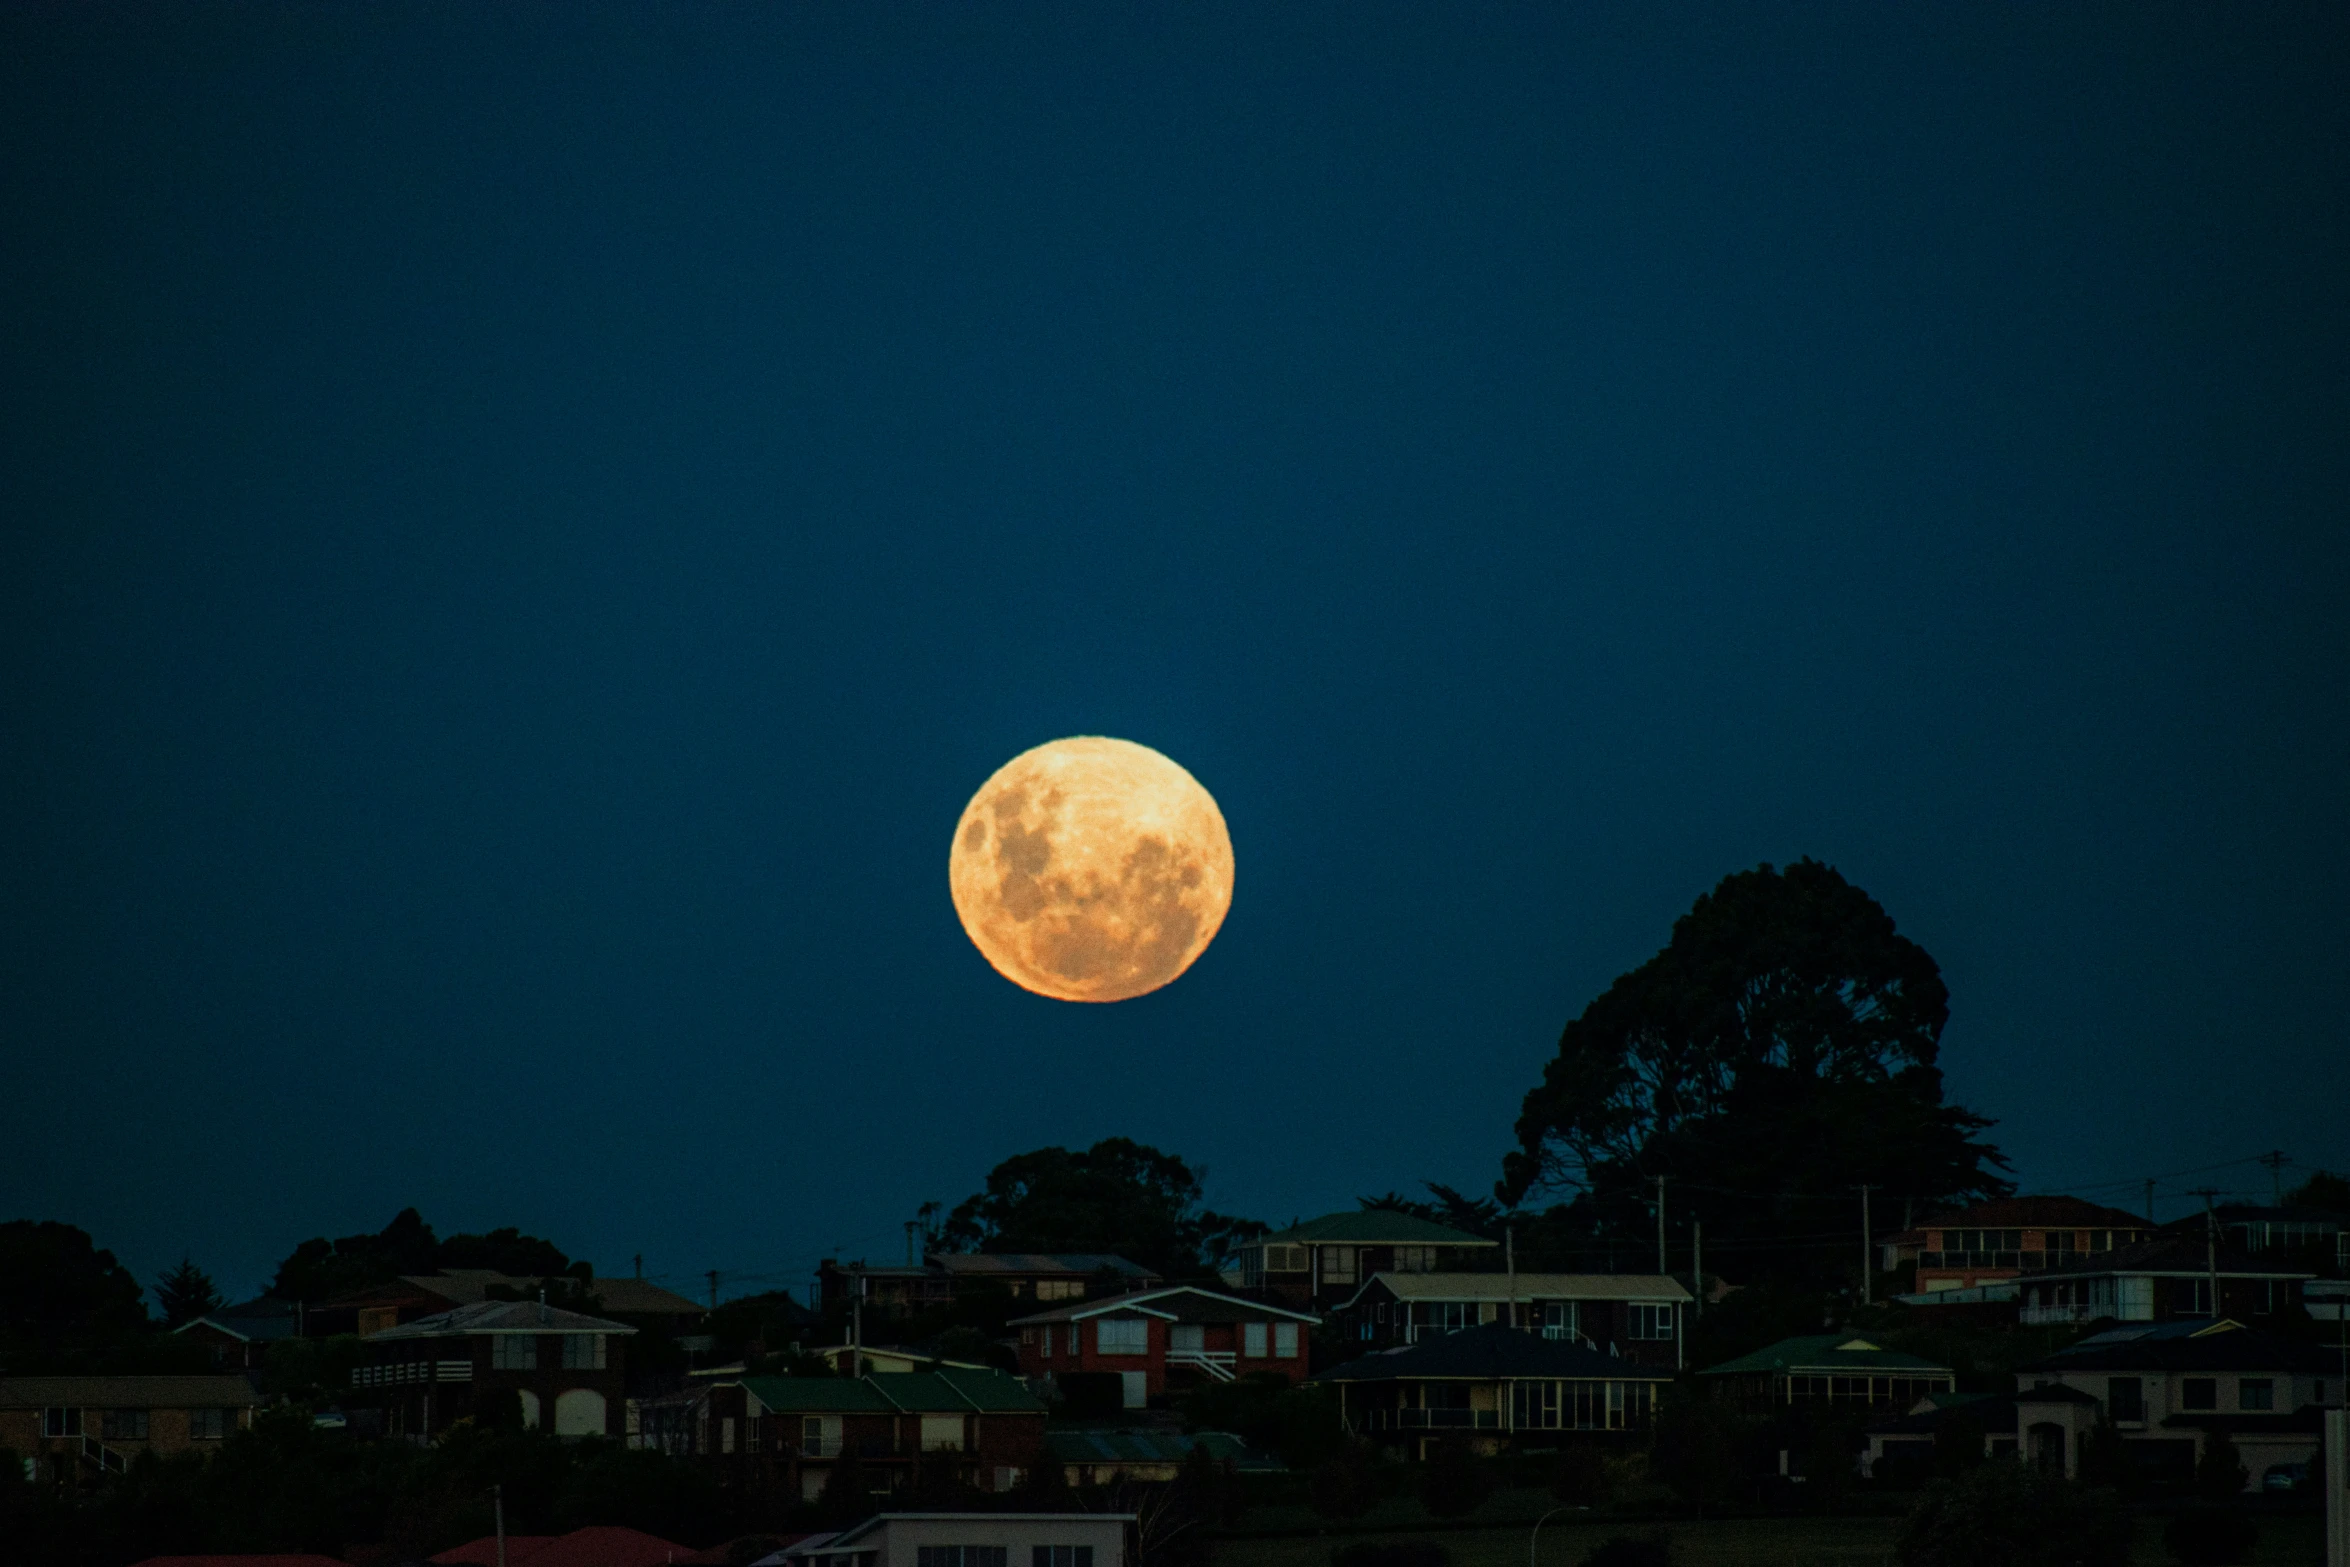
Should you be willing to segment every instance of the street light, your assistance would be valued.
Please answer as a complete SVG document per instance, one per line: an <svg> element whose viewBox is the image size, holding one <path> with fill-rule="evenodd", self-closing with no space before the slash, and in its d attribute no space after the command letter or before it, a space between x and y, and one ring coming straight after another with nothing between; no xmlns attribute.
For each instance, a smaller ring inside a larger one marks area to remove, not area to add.
<svg viewBox="0 0 2350 1567"><path fill-rule="evenodd" d="M1536 1555L1540 1529L1551 1518L1565 1511L1589 1510L1581 1506L1560 1506L1552 1509L1541 1516L1533 1527L1529 1543L1529 1567L1539 1567Z"/></svg>

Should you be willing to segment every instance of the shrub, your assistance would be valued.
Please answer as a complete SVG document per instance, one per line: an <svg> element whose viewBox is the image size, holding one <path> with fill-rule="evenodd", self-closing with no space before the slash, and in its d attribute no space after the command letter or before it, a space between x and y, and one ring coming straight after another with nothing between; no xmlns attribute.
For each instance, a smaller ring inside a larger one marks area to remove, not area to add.
<svg viewBox="0 0 2350 1567"><path fill-rule="evenodd" d="M1561 1455L1551 1489L1556 1500L1566 1505L1597 1506L1609 1500L1609 1480L1604 1459L1593 1444L1579 1442L1568 1446Z"/></svg>
<svg viewBox="0 0 2350 1567"><path fill-rule="evenodd" d="M2209 1503L2218 1504L2232 1503L2240 1496L2249 1480L2249 1473L2233 1443L2224 1432L2214 1430L2206 1433L2204 1449L2195 1469L2194 1486L2197 1496Z"/></svg>
<svg viewBox="0 0 2350 1567"><path fill-rule="evenodd" d="M1421 1472L1421 1501L1431 1516L1439 1518L1464 1517L1476 1511L1491 1495L1496 1485L1491 1464L1476 1452L1467 1439L1449 1438L1439 1443Z"/></svg>
<svg viewBox="0 0 2350 1567"><path fill-rule="evenodd" d="M2252 1519L2237 1507L2197 1507L2174 1516L2164 1531L2165 1550L2176 1561L2190 1567L2219 1567L2251 1561L2258 1531Z"/></svg>
<svg viewBox="0 0 2350 1567"><path fill-rule="evenodd" d="M1672 1567L1673 1558L1668 1538L1661 1534L1642 1537L1620 1535L1610 1537L1585 1556L1582 1567Z"/></svg>
<svg viewBox="0 0 2350 1567"><path fill-rule="evenodd" d="M1331 1555L1332 1567L1450 1567L1451 1557L1447 1549L1437 1542L1422 1540L1367 1541L1336 1548Z"/></svg>
<svg viewBox="0 0 2350 1567"><path fill-rule="evenodd" d="M1349 1444L1311 1472L1308 1489L1310 1505L1317 1514L1335 1520L1350 1520L1367 1511L1378 1498L1376 1481L1368 1452L1361 1444Z"/></svg>
<svg viewBox="0 0 2350 1567"><path fill-rule="evenodd" d="M2129 1556L2130 1522L2109 1493L2093 1491L2013 1461L1981 1464L1959 1480L1937 1480L1926 1491L1900 1530L1895 1550L1903 1567L2125 1567Z"/></svg>

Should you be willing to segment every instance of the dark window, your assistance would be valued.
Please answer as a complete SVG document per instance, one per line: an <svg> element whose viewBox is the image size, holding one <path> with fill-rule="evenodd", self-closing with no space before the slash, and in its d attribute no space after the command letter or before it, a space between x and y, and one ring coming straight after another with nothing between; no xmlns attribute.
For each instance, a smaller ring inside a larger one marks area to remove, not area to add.
<svg viewBox="0 0 2350 1567"><path fill-rule="evenodd" d="M46 1408L43 1412L42 1435L48 1438L69 1438L81 1435L81 1410L77 1408Z"/></svg>
<svg viewBox="0 0 2350 1567"><path fill-rule="evenodd" d="M1093 1567L1094 1549L1091 1545L1063 1546L1036 1545L1032 1550L1032 1567Z"/></svg>
<svg viewBox="0 0 2350 1567"><path fill-rule="evenodd" d="M1008 1547L980 1545L945 1545L941 1546L921 1546L917 1548L918 1567L1008 1567Z"/></svg>
<svg viewBox="0 0 2350 1567"><path fill-rule="evenodd" d="M2182 1408L2191 1411L2212 1411L2217 1409L2217 1380L2210 1378L2186 1378L2181 1382Z"/></svg>
<svg viewBox="0 0 2350 1567"><path fill-rule="evenodd" d="M2141 1379L2134 1377L2112 1377L2108 1383L2108 1415L2114 1421L2143 1421L2145 1417Z"/></svg>
<svg viewBox="0 0 2350 1567"><path fill-rule="evenodd" d="M188 1411L190 1437L194 1440L223 1440L233 1426L232 1411L225 1408L202 1408Z"/></svg>
<svg viewBox="0 0 2350 1567"><path fill-rule="evenodd" d="M2274 1385L2272 1380L2263 1378L2242 1378L2239 1383L2239 1410L2250 1412L2263 1412L2272 1411L2274 1407Z"/></svg>
<svg viewBox="0 0 2350 1567"><path fill-rule="evenodd" d="M107 1440L144 1440L148 1438L149 1412L144 1409L113 1409L102 1412L102 1437Z"/></svg>

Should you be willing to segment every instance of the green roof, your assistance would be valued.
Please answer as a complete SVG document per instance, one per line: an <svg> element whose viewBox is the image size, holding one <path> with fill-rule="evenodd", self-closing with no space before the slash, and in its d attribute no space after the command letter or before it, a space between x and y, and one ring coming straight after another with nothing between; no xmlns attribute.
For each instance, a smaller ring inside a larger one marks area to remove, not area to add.
<svg viewBox="0 0 2350 1567"><path fill-rule="evenodd" d="M769 1410L779 1412L895 1412L895 1407L870 1384L870 1379L780 1376L753 1376L743 1379L744 1388Z"/></svg>
<svg viewBox="0 0 2350 1567"><path fill-rule="evenodd" d="M870 1373L863 1378L764 1376L745 1378L742 1386L763 1405L775 1412L942 1413L967 1411L1045 1413L1045 1406L1017 1379L997 1372L949 1369L936 1372Z"/></svg>
<svg viewBox="0 0 2350 1567"><path fill-rule="evenodd" d="M1305 1222L1253 1244L1372 1244L1442 1245L1490 1247L1498 1243L1409 1214L1391 1210L1358 1210L1328 1215Z"/></svg>
<svg viewBox="0 0 2350 1567"><path fill-rule="evenodd" d="M1864 1338L1849 1333L1802 1336L1786 1339L1742 1357L1700 1370L1706 1376L1777 1374L1781 1373L1882 1374L1927 1373L1951 1376L1952 1369L1909 1354L1887 1350Z"/></svg>

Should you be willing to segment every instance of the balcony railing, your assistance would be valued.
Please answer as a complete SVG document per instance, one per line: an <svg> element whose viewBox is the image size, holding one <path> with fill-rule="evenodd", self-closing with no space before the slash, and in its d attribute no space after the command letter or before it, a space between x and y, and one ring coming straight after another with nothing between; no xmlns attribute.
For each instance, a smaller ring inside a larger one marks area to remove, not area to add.
<svg viewBox="0 0 2350 1567"><path fill-rule="evenodd" d="M2019 1321L2024 1325L2082 1324L2117 1315L2111 1304L2099 1306L2076 1303L2052 1303L2036 1304L2026 1303L2019 1308Z"/></svg>
<svg viewBox="0 0 2350 1567"><path fill-rule="evenodd" d="M1165 1357L1170 1368L1181 1367L1202 1370L1214 1379L1227 1382L1235 1380L1237 1356L1235 1352L1185 1348L1170 1348Z"/></svg>
<svg viewBox="0 0 2350 1567"><path fill-rule="evenodd" d="M1395 1411L1397 1427L1411 1429L1499 1429L1501 1412L1494 1410L1445 1409L1403 1409Z"/></svg>

